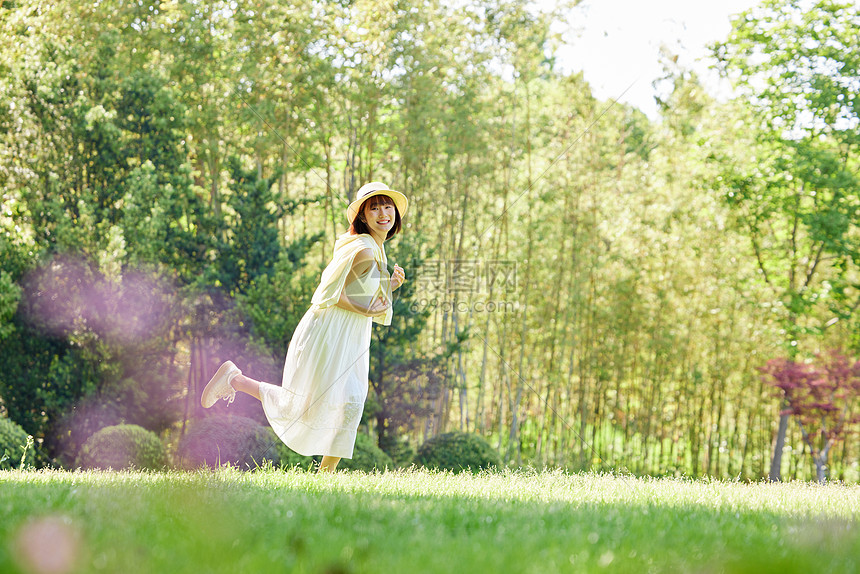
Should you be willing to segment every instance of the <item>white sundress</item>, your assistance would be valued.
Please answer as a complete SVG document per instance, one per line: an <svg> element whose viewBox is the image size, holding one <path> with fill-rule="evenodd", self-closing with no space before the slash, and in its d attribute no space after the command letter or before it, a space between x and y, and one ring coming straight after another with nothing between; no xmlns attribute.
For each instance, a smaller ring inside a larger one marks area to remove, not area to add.
<svg viewBox="0 0 860 574"><path fill-rule="evenodd" d="M278 436L289 448L302 455L325 455L343 458L352 458L356 435L368 390L369 352L372 322L390 325L392 313L391 307L384 316L372 318L334 306L343 291L356 302L366 305L381 295L391 302L390 279L385 252L369 234L353 235L346 234L337 239L332 260L324 271L310 308L299 322L288 347L281 386L264 383L260 384L260 396L266 417ZM367 248L372 250L377 264L361 277L345 287L346 278L356 254Z"/></svg>

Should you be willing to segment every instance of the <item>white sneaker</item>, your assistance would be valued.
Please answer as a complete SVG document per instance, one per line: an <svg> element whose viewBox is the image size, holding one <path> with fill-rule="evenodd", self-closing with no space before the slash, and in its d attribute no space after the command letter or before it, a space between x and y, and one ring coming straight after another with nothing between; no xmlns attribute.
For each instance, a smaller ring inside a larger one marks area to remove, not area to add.
<svg viewBox="0 0 860 574"><path fill-rule="evenodd" d="M231 385L232 379L237 375L241 374L241 370L232 362L228 360L223 363L212 377L204 389L201 398L201 403L204 408L210 408L220 399L227 400L230 405L235 399L236 392Z"/></svg>

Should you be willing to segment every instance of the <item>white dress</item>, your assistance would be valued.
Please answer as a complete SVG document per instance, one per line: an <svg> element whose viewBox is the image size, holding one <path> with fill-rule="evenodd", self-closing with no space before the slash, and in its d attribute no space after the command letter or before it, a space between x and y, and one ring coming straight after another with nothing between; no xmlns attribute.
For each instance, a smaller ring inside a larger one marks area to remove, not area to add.
<svg viewBox="0 0 860 574"><path fill-rule="evenodd" d="M314 295L313 304L300 321L289 344L281 387L264 383L260 385L260 396L267 419L278 436L289 448L302 455L325 455L346 458L352 458L357 428L361 418L368 390L369 352L372 322L390 325L391 309L382 317L372 318L334 306L342 291L359 304L366 305L380 295L391 301L390 282L384 250L368 235L346 235L340 237L335 246L333 258L323 273L321 283ZM367 273L345 287L346 276L357 253L368 248L373 251L376 262Z"/></svg>

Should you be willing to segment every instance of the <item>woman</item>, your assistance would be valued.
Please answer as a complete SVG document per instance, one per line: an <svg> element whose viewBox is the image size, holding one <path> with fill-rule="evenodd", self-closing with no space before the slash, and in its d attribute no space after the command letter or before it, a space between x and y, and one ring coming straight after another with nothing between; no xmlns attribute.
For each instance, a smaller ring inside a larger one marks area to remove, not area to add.
<svg viewBox="0 0 860 574"><path fill-rule="evenodd" d="M204 389L201 400L203 407L209 408L222 398L231 403L237 390L261 400L266 417L278 436L293 450L304 455L323 455L319 471L334 471L341 458L351 458L368 388L369 350L372 321L390 326L392 314L392 292L405 282L404 270L397 265L389 277L383 242L398 233L408 206L407 196L378 182L371 182L359 189L347 212L350 230L337 239L332 260L323 272L320 284L314 294L311 306L299 323L289 344L281 387L245 377L232 361L223 363Z"/></svg>

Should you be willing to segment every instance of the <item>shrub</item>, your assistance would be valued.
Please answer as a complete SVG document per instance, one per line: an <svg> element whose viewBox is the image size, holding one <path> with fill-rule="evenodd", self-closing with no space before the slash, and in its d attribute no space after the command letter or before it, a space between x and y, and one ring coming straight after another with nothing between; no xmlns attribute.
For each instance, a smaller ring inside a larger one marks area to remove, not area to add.
<svg viewBox="0 0 860 574"><path fill-rule="evenodd" d="M338 469L363 471L369 472L375 469L382 470L388 468L394 468L394 464L393 459L378 447L370 436L364 433L358 433L356 439L355 447L352 459L343 459L339 464Z"/></svg>
<svg viewBox="0 0 860 574"><path fill-rule="evenodd" d="M178 456L181 466L185 468L196 468L202 466L215 467L229 463L241 469L252 469L262 465L264 460L270 461L275 465L281 464L281 442L269 428L247 417L215 415L191 421L178 445Z"/></svg>
<svg viewBox="0 0 860 574"><path fill-rule="evenodd" d="M102 429L123 424L123 417L116 404L109 400L100 400L97 396L93 395L80 401L72 408L60 415L52 426L48 428L45 440L46 450L52 453L57 463L64 468L75 468L81 456L83 446L87 440Z"/></svg>
<svg viewBox="0 0 860 574"><path fill-rule="evenodd" d="M156 434L137 425L129 424L122 424L102 428L87 439L81 449L75 465L84 468L121 469L132 468L144 470L160 470L167 466L166 451Z"/></svg>
<svg viewBox="0 0 860 574"><path fill-rule="evenodd" d="M292 468L297 466L306 470L311 470L314 466L314 461L319 462L320 456L315 457L302 455L292 450L278 438L274 430L269 426L270 440L277 446L273 447L276 449L280 458L280 466L285 469Z"/></svg>
<svg viewBox="0 0 860 574"><path fill-rule="evenodd" d="M420 446L413 463L430 468L443 469L458 472L465 470L477 471L502 466L501 457L486 440L475 434L460 432L450 432L431 438Z"/></svg>
<svg viewBox="0 0 860 574"><path fill-rule="evenodd" d="M28 434L15 422L5 417L0 417L0 470L8 470L20 467L22 462L22 455L26 453L23 466L32 466L35 460L33 444L28 444Z"/></svg>
<svg viewBox="0 0 860 574"><path fill-rule="evenodd" d="M381 441L378 446L393 460L395 467L405 467L410 465L413 461L416 454L416 450L410 443L407 437L390 437L384 445Z"/></svg>

